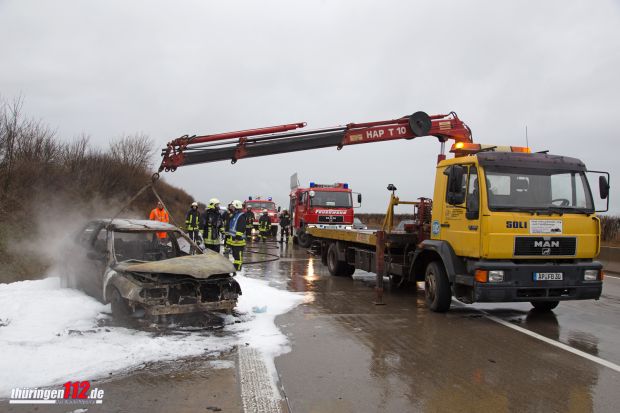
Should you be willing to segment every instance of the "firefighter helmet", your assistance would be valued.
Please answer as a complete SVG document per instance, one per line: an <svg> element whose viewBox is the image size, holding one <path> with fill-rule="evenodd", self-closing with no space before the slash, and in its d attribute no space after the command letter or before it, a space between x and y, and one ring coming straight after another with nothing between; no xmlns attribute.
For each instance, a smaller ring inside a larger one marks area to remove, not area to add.
<svg viewBox="0 0 620 413"><path fill-rule="evenodd" d="M233 202L232 200L232 206L236 209L242 209L243 207L243 206L242 202L238 200L234 200Z"/></svg>
<svg viewBox="0 0 620 413"><path fill-rule="evenodd" d="M262 213L265 214L269 213L268 212L268 210L266 209L262 209Z"/></svg>
<svg viewBox="0 0 620 413"><path fill-rule="evenodd" d="M209 200L209 204L215 205L220 203L219 199L215 198L213 198Z"/></svg>
<svg viewBox="0 0 620 413"><path fill-rule="evenodd" d="M197 207L198 205L198 203L194 201L195 202L192 202L191 206L194 207L194 206Z"/></svg>

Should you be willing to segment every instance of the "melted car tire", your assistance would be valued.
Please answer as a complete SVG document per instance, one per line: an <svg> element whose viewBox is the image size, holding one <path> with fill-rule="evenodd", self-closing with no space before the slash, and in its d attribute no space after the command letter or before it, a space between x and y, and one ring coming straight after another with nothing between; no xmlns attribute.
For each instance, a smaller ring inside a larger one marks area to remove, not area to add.
<svg viewBox="0 0 620 413"><path fill-rule="evenodd" d="M560 301L531 301L531 303L535 310L541 312L548 312L554 309L558 306L559 302Z"/></svg>
<svg viewBox="0 0 620 413"><path fill-rule="evenodd" d="M111 296L111 304L112 314L114 318L120 319L124 319L130 316L131 310L127 302L121 295L117 288L113 288Z"/></svg>
<svg viewBox="0 0 620 413"><path fill-rule="evenodd" d="M427 266L425 273L425 299L427 307L432 311L437 312L445 312L449 310L451 303L451 291L448 278L442 264L438 261L432 261Z"/></svg>
<svg viewBox="0 0 620 413"><path fill-rule="evenodd" d="M327 253L327 264L329 272L333 276L342 276L351 277L355 270L355 267L345 262L338 259L338 254L337 247L336 243L332 243L329 247Z"/></svg>

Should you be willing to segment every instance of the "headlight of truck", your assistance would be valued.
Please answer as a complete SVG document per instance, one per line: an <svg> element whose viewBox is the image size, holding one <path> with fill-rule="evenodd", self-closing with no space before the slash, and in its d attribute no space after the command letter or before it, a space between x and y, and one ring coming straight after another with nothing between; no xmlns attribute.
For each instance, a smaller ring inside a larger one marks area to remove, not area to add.
<svg viewBox="0 0 620 413"><path fill-rule="evenodd" d="M504 271L502 270L490 270L488 273L488 281L491 282L503 282L504 280Z"/></svg>
<svg viewBox="0 0 620 413"><path fill-rule="evenodd" d="M592 269L588 269L584 271L584 280L587 281L594 281L598 279L599 277L599 270Z"/></svg>

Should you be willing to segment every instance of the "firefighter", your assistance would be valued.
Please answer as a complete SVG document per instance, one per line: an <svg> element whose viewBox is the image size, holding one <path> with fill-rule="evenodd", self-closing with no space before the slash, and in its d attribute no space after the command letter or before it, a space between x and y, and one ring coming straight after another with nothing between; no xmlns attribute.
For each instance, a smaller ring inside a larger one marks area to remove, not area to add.
<svg viewBox="0 0 620 413"><path fill-rule="evenodd" d="M246 209L246 239L251 240L253 239L252 235L252 231L254 223L255 217L253 212L252 211L252 207L248 205Z"/></svg>
<svg viewBox="0 0 620 413"><path fill-rule="evenodd" d="M189 210L186 215L185 226L186 224L186 230L189 236L196 244L200 244L200 238L199 234L200 226L200 213L198 209L198 203L193 201Z"/></svg>
<svg viewBox="0 0 620 413"><path fill-rule="evenodd" d="M203 236L205 247L219 253L220 251L220 237L223 230L223 220L220 211L220 201L216 198L211 198L202 219L203 229Z"/></svg>
<svg viewBox="0 0 620 413"><path fill-rule="evenodd" d="M237 271L242 270L243 256L243 251L246 244L245 233L247 219L244 212L242 203L238 200L234 200L232 203L234 210L233 214L229 218L226 229L227 233L227 244L231 249L233 257L233 263Z"/></svg>
<svg viewBox="0 0 620 413"><path fill-rule="evenodd" d="M156 208L150 211L149 219L152 220L167 223L169 223L169 215L161 201L159 201ZM167 239L167 232L159 232L155 234L159 240L163 242Z"/></svg>
<svg viewBox="0 0 620 413"><path fill-rule="evenodd" d="M264 242L265 242L267 237L270 233L271 229L271 220L269 216L268 217L268 213L267 209L263 209L262 214L259 219L259 233L260 239Z"/></svg>
<svg viewBox="0 0 620 413"><path fill-rule="evenodd" d="M224 242L224 250L223 254L227 257L229 256L231 250L228 242L229 236L227 230L229 226L230 219L234 213L234 208L232 204L233 203L229 203L226 210L222 210L222 216L224 224L224 228L226 229L222 234L222 238Z"/></svg>
<svg viewBox="0 0 620 413"><path fill-rule="evenodd" d="M280 243L284 243L284 242L288 243L288 241L290 234L290 228L291 222L287 209L283 210L280 216Z"/></svg>

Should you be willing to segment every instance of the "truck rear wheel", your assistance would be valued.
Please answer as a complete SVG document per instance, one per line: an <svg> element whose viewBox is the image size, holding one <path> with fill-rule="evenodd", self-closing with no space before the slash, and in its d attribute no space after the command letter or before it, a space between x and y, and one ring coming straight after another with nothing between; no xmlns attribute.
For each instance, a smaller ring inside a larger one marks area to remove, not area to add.
<svg viewBox="0 0 620 413"><path fill-rule="evenodd" d="M547 312L552 310L558 306L559 302L560 301L531 301L531 303L535 310L542 312Z"/></svg>
<svg viewBox="0 0 620 413"><path fill-rule="evenodd" d="M449 310L451 303L451 292L449 282L445 271L442 264L438 261L432 261L427 266L425 274L425 299L427 307L432 311L437 312L445 312Z"/></svg>
<svg viewBox="0 0 620 413"><path fill-rule="evenodd" d="M355 267L345 262L338 259L338 254L337 247L336 243L332 243L329 247L327 251L327 264L329 272L333 276L346 276L350 277L355 271Z"/></svg>
<svg viewBox="0 0 620 413"><path fill-rule="evenodd" d="M298 235L298 242L301 247L305 248L309 248L311 245L313 241L312 236L306 233L305 231L301 231Z"/></svg>

